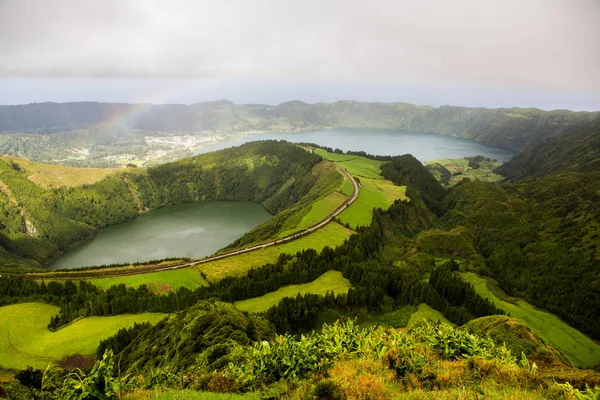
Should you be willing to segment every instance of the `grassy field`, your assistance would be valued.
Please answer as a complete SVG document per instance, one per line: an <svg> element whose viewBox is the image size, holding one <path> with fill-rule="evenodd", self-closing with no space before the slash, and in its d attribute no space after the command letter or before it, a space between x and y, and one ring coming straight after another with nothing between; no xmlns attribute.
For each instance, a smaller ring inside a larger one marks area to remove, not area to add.
<svg viewBox="0 0 600 400"><path fill-rule="evenodd" d="M20 158L6 156L2 156L2 160L12 160L27 171L28 178L42 188L65 187L80 186L86 184L91 184L99 181L108 175L114 173L125 170L123 169L87 168L74 168L55 165L36 163Z"/></svg>
<svg viewBox="0 0 600 400"><path fill-rule="evenodd" d="M452 325L454 325L444 317L444 315L424 303L420 303L416 311L412 313L408 321L407 327L409 327L422 320L423 319L429 319L435 322L440 321Z"/></svg>
<svg viewBox="0 0 600 400"><path fill-rule="evenodd" d="M590 367L600 362L600 346L582 333L571 327L553 314L537 309L523 300L508 297L497 285L493 279L481 277L473 273L461 273L460 275L474 286L476 290L481 296L490 300L499 308L525 324L539 336L566 354L576 367Z"/></svg>
<svg viewBox="0 0 600 400"><path fill-rule="evenodd" d="M330 153L322 149L315 149L315 153L330 161L334 162L346 170L353 175L374 179L381 179L380 173L382 161L373 160L358 156Z"/></svg>
<svg viewBox="0 0 600 400"><path fill-rule="evenodd" d="M57 363L69 356L79 354L88 356L94 354L100 341L116 333L119 329L132 326L136 322L147 322L156 323L166 315L149 313L133 315L124 315L105 317L90 317L79 320L55 332L48 331L47 327L50 317L57 313L58 307L42 303L22 303L8 306L0 307L0 368L7 369L23 369L30 365L36 368L44 369L49 363Z"/></svg>
<svg viewBox="0 0 600 400"><path fill-rule="evenodd" d="M304 215L299 224L292 229L282 231L278 236L279 238L287 236L300 230L305 229L323 220L345 201L346 201L348 197L338 191L334 191L327 196L313 203L309 212L305 215ZM354 189L350 182L350 186Z"/></svg>
<svg viewBox="0 0 600 400"><path fill-rule="evenodd" d="M214 281L219 280L227 276L237 276L245 274L251 267L264 265L266 263L275 262L281 253L294 254L305 249L313 248L319 252L324 246L336 247L342 244L353 232L339 224L332 222L324 227L313 233L291 242L280 245L268 247L263 249L229 258L215 261L198 266L206 275L209 281Z"/></svg>
<svg viewBox="0 0 600 400"><path fill-rule="evenodd" d="M361 178L360 181L362 186L359 190L359 196L356 201L345 210L339 217L341 222L348 224L354 228L363 225L369 225L371 222L373 209L378 208L386 209L397 199L406 199L406 186L395 186L392 182L381 179L373 179Z"/></svg>
<svg viewBox="0 0 600 400"><path fill-rule="evenodd" d="M99 287L105 289L113 285L124 283L128 286L137 288L142 285L146 285L153 293L161 293L170 291L174 288L185 287L191 289L195 289L201 286L207 285L206 281L203 279L195 268L188 268L178 270L166 271L158 273L141 274L124 277L116 277L90 280L90 282ZM160 279L156 280L159 275Z"/></svg>
<svg viewBox="0 0 600 400"><path fill-rule="evenodd" d="M352 196L354 192L354 187L352 183L348 177L344 175L344 180L341 185L339 189L339 192L348 197Z"/></svg>
<svg viewBox="0 0 600 400"><path fill-rule="evenodd" d="M292 285L282 287L275 291L262 296L241 301L235 302L234 305L243 311L254 312L262 312L279 303L285 297L294 297L299 294L305 294L309 293L314 294L324 295L328 292L332 291L336 294L346 293L352 286L350 282L342 276L342 273L338 271L328 271L315 280L309 283Z"/></svg>
<svg viewBox="0 0 600 400"><path fill-rule="evenodd" d="M453 175L450 180L449 186L456 184L464 178L468 178L472 180L480 180L488 182L496 182L504 178L501 175L494 173L493 170L502 164L501 162L485 161L480 162L480 167L476 169L469 167L469 160L463 158L459 159L439 159L427 161L426 164L430 166L436 164L438 164L446 168ZM429 171L439 180L441 176L440 172L436 170ZM458 173L458 175L453 174Z"/></svg>

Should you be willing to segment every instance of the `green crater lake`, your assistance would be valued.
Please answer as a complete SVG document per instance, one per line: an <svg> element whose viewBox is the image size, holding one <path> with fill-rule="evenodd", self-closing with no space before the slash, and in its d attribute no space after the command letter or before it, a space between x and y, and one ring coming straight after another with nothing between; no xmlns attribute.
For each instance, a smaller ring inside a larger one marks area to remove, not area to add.
<svg viewBox="0 0 600 400"><path fill-rule="evenodd" d="M207 256L226 246L253 228L267 221L272 216L259 204L248 202L208 201L169 206L149 212L129 222L100 229L94 239L67 251L48 268L54 270L122 263L138 262L175 257L199 258Z"/></svg>

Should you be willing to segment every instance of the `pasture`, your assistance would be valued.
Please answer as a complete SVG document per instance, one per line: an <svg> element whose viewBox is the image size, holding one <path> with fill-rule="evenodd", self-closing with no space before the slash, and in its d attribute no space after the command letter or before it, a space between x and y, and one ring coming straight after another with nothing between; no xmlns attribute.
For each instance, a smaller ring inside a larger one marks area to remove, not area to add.
<svg viewBox="0 0 600 400"><path fill-rule="evenodd" d="M335 162L339 166L347 171L351 174L356 176L374 179L381 179L380 173L383 162L353 155L347 155L332 153L330 153L322 149L314 149L314 152L327 160Z"/></svg>
<svg viewBox="0 0 600 400"><path fill-rule="evenodd" d="M0 307L0 369L23 369L30 365L36 368L43 369L50 363L57 363L72 355L90 356L94 355L99 342L115 334L119 329L131 327L135 323L149 322L154 324L163 318L165 314L150 313L101 317L90 317L78 320L53 333L47 329L50 318L58 312L59 308L50 304L36 303L22 303Z"/></svg>
<svg viewBox="0 0 600 400"><path fill-rule="evenodd" d="M325 273L315 280L309 283L284 286L273 292L268 293L262 296L235 302L234 305L243 311L254 312L262 312L267 310L281 301L285 297L295 297L299 294L306 294L308 293L322 295L332 291L336 294L347 293L352 286L350 282L342 276L341 272L332 270Z"/></svg>
<svg viewBox="0 0 600 400"><path fill-rule="evenodd" d="M325 197L311 204L309 212L303 216L299 224L292 229L290 229L280 232L278 236L280 238L285 237L300 230L308 228L324 219L328 216L339 206L345 201L346 201L348 197L338 191L334 191ZM352 185L350 182L351 189L354 190Z"/></svg>
<svg viewBox="0 0 600 400"><path fill-rule="evenodd" d="M60 187L72 187L95 183L101 180L108 175L122 171L126 169L92 168L76 168L47 164L31 162L25 159L8 156L1 156L4 161L12 160L22 168L26 170L29 179L36 184L44 189Z"/></svg>
<svg viewBox="0 0 600 400"><path fill-rule="evenodd" d="M538 309L521 299L511 298L502 291L494 280L490 278L486 278L470 273L460 273L461 277L473 285L478 294L493 302L495 306L501 309L511 316L519 320L535 332L538 336L565 353L576 367L587 368L600 363L600 346L582 333L573 328L551 313Z"/></svg>
<svg viewBox="0 0 600 400"><path fill-rule="evenodd" d="M91 283L103 289L107 289L111 286L124 283L128 286L137 288L142 285L146 285L151 292L158 293L168 292L174 288L185 287L192 290L202 286L206 286L207 283L195 268L187 268L183 269L154 273L142 274L120 277L113 277L89 280ZM161 277L157 281L157 276Z"/></svg>
<svg viewBox="0 0 600 400"><path fill-rule="evenodd" d="M371 179L361 178L359 183L363 186L359 190L359 195L356 201L345 210L339 217L341 222L347 224L353 228L364 225L370 225L373 211L376 208L387 209L397 199L407 199L406 194L406 187L394 185L391 181L380 179Z"/></svg>

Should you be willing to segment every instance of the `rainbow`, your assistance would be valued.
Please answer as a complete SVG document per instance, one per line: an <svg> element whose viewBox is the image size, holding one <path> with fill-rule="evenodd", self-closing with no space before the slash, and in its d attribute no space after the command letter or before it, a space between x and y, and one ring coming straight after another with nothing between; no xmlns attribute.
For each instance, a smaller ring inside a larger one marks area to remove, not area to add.
<svg viewBox="0 0 600 400"><path fill-rule="evenodd" d="M107 129L121 126L135 119L145 111L155 105L151 103L137 103L135 104L130 104L124 105L123 110L114 113L112 117L99 125L100 128Z"/></svg>
<svg viewBox="0 0 600 400"><path fill-rule="evenodd" d="M135 119L147 110L152 107L159 104L177 104L175 99L185 97L189 93L194 92L201 85L195 84L187 80L183 80L176 83L171 82L164 87L139 102L123 104L123 109L116 113L109 119L99 126L104 129L121 126Z"/></svg>

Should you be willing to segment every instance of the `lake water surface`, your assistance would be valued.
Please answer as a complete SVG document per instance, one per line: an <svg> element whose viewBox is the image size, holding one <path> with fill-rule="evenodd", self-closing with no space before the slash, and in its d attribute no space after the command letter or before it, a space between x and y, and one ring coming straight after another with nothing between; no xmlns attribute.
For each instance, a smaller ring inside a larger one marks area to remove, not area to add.
<svg viewBox="0 0 600 400"><path fill-rule="evenodd" d="M248 231L268 220L271 216L261 205L249 202L207 201L170 206L149 212L129 222L100 229L96 237L92 240L68 251L49 267L49 269L64 269L107 264L145 261L175 257L199 258L210 255L231 243Z"/></svg>
<svg viewBox="0 0 600 400"><path fill-rule="evenodd" d="M486 146L471 140L433 133L424 133L394 130L372 129L334 129L314 132L275 132L245 135L235 140L226 141L205 146L196 153L200 154L242 144L247 142L261 140L284 140L292 142L306 142L343 150L362 151L376 155L394 155L411 154L422 162L440 158L461 158L467 156L480 155L501 161L506 161L516 155L514 151Z"/></svg>

